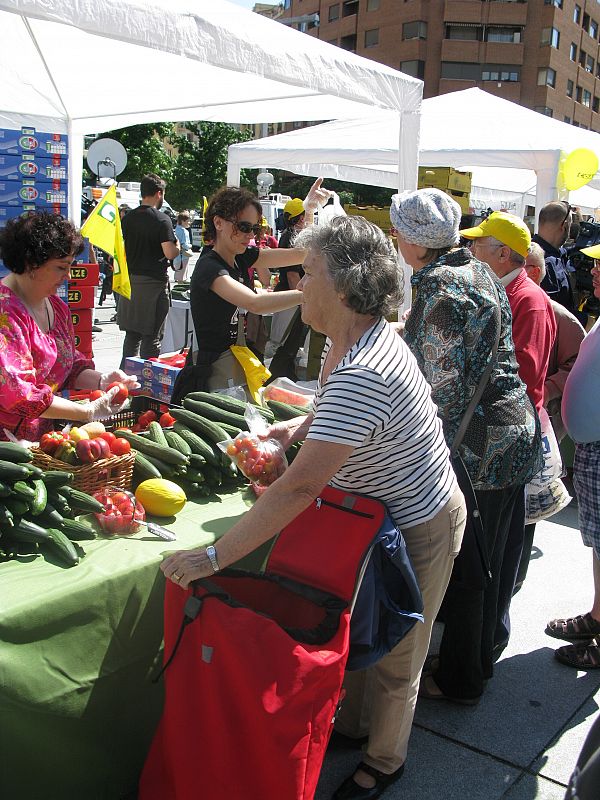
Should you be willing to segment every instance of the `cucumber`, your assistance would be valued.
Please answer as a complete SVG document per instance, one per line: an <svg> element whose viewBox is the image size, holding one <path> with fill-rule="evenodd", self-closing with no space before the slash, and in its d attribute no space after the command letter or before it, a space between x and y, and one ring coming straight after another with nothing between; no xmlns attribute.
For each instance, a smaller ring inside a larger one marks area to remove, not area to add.
<svg viewBox="0 0 600 800"><path fill-rule="evenodd" d="M0 442L0 459L16 463L25 463L33 460L33 453L28 449L16 443L8 442Z"/></svg>
<svg viewBox="0 0 600 800"><path fill-rule="evenodd" d="M165 430L164 433L169 446L179 451L188 457L192 455L192 450L189 444L177 433L173 430Z"/></svg>
<svg viewBox="0 0 600 800"><path fill-rule="evenodd" d="M134 469L140 478L140 482L152 478L161 478L162 476L159 470L143 454L136 450L135 453L135 460Z"/></svg>
<svg viewBox="0 0 600 800"><path fill-rule="evenodd" d="M50 488L47 493L47 502L60 513L64 517L71 517L72 515L71 507L65 497L59 493L57 489Z"/></svg>
<svg viewBox="0 0 600 800"><path fill-rule="evenodd" d="M225 423L221 422L219 424L223 429L231 438L235 438L243 430L247 430L248 426L246 425L244 429L240 429L239 427Z"/></svg>
<svg viewBox="0 0 600 800"><path fill-rule="evenodd" d="M63 515L54 508L51 504L47 503L45 508L39 515L39 523L48 527L61 527L63 522Z"/></svg>
<svg viewBox="0 0 600 800"><path fill-rule="evenodd" d="M193 432L182 423L176 422L173 429L177 433L188 443L194 453L202 457L208 463L218 467L219 460L215 455L212 446L196 433Z"/></svg>
<svg viewBox="0 0 600 800"><path fill-rule="evenodd" d="M157 421L154 421L149 424L147 432L148 432L148 437L157 444L165 448L170 446L165 436L163 429Z"/></svg>
<svg viewBox="0 0 600 800"><path fill-rule="evenodd" d="M47 471L42 473L41 480L43 481L47 488L51 487L58 487L72 483L74 477L74 473L60 470L55 471Z"/></svg>
<svg viewBox="0 0 600 800"><path fill-rule="evenodd" d="M77 541L82 540L90 540L96 538L96 533L94 529L89 523L79 520L75 520L64 518L60 526L60 529L69 539Z"/></svg>
<svg viewBox="0 0 600 800"><path fill-rule="evenodd" d="M243 417L246 410L247 402L223 394L197 391L188 394L185 399L205 402L229 412L239 415ZM274 416L271 410L262 406L253 406L265 419L268 423L274 423ZM184 407L186 407L184 399Z"/></svg>
<svg viewBox="0 0 600 800"><path fill-rule="evenodd" d="M41 479L34 480L34 496L29 505L32 516L36 516L45 510L47 503L47 490L45 484Z"/></svg>
<svg viewBox="0 0 600 800"><path fill-rule="evenodd" d="M269 400L267 401L269 408L273 411L276 420L281 421L292 419L309 413L309 409L304 409L277 401Z"/></svg>
<svg viewBox="0 0 600 800"><path fill-rule="evenodd" d="M176 469L175 465L165 463L152 455L144 454L144 456L149 463L160 473L160 477L167 478L173 477L176 473ZM154 474L152 477L156 477Z"/></svg>
<svg viewBox="0 0 600 800"><path fill-rule="evenodd" d="M14 496L9 498L4 498L4 504L13 516L20 517L28 513L29 511L29 505L27 501L19 497Z"/></svg>
<svg viewBox="0 0 600 800"><path fill-rule="evenodd" d="M84 512L102 513L106 510L104 505L97 500L92 496L73 487L65 486L58 489L58 494L62 495L70 507L78 510Z"/></svg>
<svg viewBox="0 0 600 800"><path fill-rule="evenodd" d="M42 477L43 473L42 469L32 464L28 463L22 465L27 469L29 477L30 478L38 479Z"/></svg>
<svg viewBox="0 0 600 800"><path fill-rule="evenodd" d="M186 398L183 401L184 409L194 413L206 419L214 421L219 424L223 422L227 424L235 426L241 429L248 427L243 414L233 413L206 402L193 400Z"/></svg>
<svg viewBox="0 0 600 800"><path fill-rule="evenodd" d="M21 499L23 499L28 502L34 498L35 494L35 489L23 481L18 481L13 484L13 493Z"/></svg>
<svg viewBox="0 0 600 800"><path fill-rule="evenodd" d="M20 519L10 531L10 537L16 541L30 543L39 543L46 542L49 537L49 530L25 519Z"/></svg>
<svg viewBox="0 0 600 800"><path fill-rule="evenodd" d="M192 431L198 433L212 443L216 444L229 438L224 430L215 422L204 418L186 409L173 408L170 413L174 416L177 421L182 423L187 427L192 429ZM2 476L0 471L0 481Z"/></svg>
<svg viewBox="0 0 600 800"><path fill-rule="evenodd" d="M53 555L67 566L71 567L77 565L80 559L76 549L67 536L60 530L51 527L47 532L49 537L45 540L41 549Z"/></svg>
<svg viewBox="0 0 600 800"><path fill-rule="evenodd" d="M13 522L13 516L11 512L4 504L0 503L0 524L3 528L12 527L14 523ZM0 537L2 533L0 530Z"/></svg>
<svg viewBox="0 0 600 800"><path fill-rule="evenodd" d="M0 481L5 482L10 482L26 480L30 477L30 471L26 466L9 462L8 461L0 460Z"/></svg>
<svg viewBox="0 0 600 800"><path fill-rule="evenodd" d="M8 497L12 495L12 489L10 485L5 483L0 483L0 498Z"/></svg>
<svg viewBox="0 0 600 800"><path fill-rule="evenodd" d="M147 456L151 456L164 462L174 465L187 465L188 457L170 447L162 447L155 442L133 433L122 430L116 430L115 435L120 438L123 438L130 442L131 446L136 450ZM0 468L0 481L2 478L2 473Z"/></svg>
<svg viewBox="0 0 600 800"><path fill-rule="evenodd" d="M222 474L220 470L207 464L203 469L203 474L205 478L206 483L211 487L215 486L219 486L222 482Z"/></svg>

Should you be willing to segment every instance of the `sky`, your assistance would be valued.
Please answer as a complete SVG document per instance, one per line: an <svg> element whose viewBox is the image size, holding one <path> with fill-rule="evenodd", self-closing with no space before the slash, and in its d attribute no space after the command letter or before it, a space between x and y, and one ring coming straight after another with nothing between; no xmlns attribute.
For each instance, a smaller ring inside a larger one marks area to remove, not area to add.
<svg viewBox="0 0 600 800"><path fill-rule="evenodd" d="M235 4L251 10L254 6L257 0L228 0ZM276 4L276 0L262 0L265 2L273 2L274 6Z"/></svg>

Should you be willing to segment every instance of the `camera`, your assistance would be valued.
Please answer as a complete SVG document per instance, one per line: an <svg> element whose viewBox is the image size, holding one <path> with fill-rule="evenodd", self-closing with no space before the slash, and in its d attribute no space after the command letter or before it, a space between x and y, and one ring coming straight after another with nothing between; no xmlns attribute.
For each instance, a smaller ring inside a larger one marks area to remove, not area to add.
<svg viewBox="0 0 600 800"><path fill-rule="evenodd" d="M581 221L577 237L573 245L567 249L568 262L574 271L573 275L576 289L579 299L579 306L582 307L582 301L585 301L582 310L596 317L600 315L600 301L594 297L591 270L595 261L581 252L581 248L586 248L600 243L600 223Z"/></svg>

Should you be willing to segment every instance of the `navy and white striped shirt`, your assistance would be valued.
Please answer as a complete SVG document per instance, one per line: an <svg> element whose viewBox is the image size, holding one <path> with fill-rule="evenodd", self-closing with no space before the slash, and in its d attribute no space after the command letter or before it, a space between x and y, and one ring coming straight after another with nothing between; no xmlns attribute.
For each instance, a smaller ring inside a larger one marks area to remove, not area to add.
<svg viewBox="0 0 600 800"><path fill-rule="evenodd" d="M331 373L324 385L319 380L314 401L314 418L306 438L351 445L355 448L350 457L330 482L334 487L379 499L386 504L396 525L403 529L431 520L450 499L457 486L437 409L431 398L431 391L407 346L382 318L360 338ZM329 348L326 344L323 361Z"/></svg>

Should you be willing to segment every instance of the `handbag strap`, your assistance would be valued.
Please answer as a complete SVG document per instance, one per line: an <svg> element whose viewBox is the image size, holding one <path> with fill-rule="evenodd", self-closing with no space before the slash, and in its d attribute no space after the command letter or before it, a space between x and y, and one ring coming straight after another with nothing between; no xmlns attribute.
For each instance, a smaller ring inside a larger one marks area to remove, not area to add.
<svg viewBox="0 0 600 800"><path fill-rule="evenodd" d="M489 360L483 372L478 385L466 409L451 446L451 457L454 458L457 454L465 434L474 412L480 400L492 373L497 361L497 354L501 332L501 322L500 301L494 278L490 275L490 280L494 296L496 301L494 318L496 321L496 333Z"/></svg>

